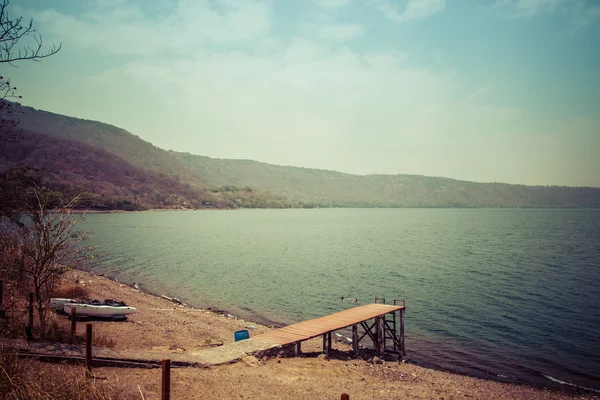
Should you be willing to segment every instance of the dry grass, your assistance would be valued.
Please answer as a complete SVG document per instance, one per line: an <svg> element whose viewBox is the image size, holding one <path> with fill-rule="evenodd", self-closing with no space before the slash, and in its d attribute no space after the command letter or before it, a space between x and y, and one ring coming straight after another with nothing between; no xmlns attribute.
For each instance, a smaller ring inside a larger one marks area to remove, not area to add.
<svg viewBox="0 0 600 400"><path fill-rule="evenodd" d="M111 385L105 380L98 380L88 377L84 368L65 365L55 365L49 366L31 359L24 359L11 350L0 349L0 398L10 400L22 399L39 400L43 399L64 400L89 400L119 400L140 399L141 394L137 392L127 391L115 384Z"/></svg>
<svg viewBox="0 0 600 400"><path fill-rule="evenodd" d="M77 284L67 284L63 283L53 294L53 297L61 298L80 299L88 299L90 296L90 292L88 288L84 286Z"/></svg>
<svg viewBox="0 0 600 400"><path fill-rule="evenodd" d="M48 341L60 343L71 343L70 322L65 318L61 318L57 319L56 316L52 316L47 323L47 335L46 337ZM116 348L116 341L109 335L104 332L100 329L96 328L92 337L92 345L97 347ZM81 344L85 343L85 338L82 334L83 330L81 329L81 325L78 325L78 331L79 335L76 335L74 344Z"/></svg>
<svg viewBox="0 0 600 400"><path fill-rule="evenodd" d="M94 334L92 338L92 345L98 347L114 348L116 346L116 342L109 336L101 333L102 334Z"/></svg>

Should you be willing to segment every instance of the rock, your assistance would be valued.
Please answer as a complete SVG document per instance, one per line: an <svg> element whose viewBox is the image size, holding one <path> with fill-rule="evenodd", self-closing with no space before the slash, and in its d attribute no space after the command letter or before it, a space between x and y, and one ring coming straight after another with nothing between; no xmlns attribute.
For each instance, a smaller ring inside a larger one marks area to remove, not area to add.
<svg viewBox="0 0 600 400"><path fill-rule="evenodd" d="M329 360L329 357L325 354L320 354L317 358L317 359L322 360Z"/></svg>
<svg viewBox="0 0 600 400"><path fill-rule="evenodd" d="M375 364L382 364L385 362L382 359L376 356L374 358L373 356L372 363Z"/></svg>
<svg viewBox="0 0 600 400"><path fill-rule="evenodd" d="M373 359L375 358L371 357L367 360L367 363L372 364L373 363Z"/></svg>
<svg viewBox="0 0 600 400"><path fill-rule="evenodd" d="M169 348L169 350L179 350L177 349L185 350L182 347L177 344L172 344Z"/></svg>
<svg viewBox="0 0 600 400"><path fill-rule="evenodd" d="M242 358L242 360L246 365L251 366L256 366L259 364L259 360L254 356L246 356Z"/></svg>

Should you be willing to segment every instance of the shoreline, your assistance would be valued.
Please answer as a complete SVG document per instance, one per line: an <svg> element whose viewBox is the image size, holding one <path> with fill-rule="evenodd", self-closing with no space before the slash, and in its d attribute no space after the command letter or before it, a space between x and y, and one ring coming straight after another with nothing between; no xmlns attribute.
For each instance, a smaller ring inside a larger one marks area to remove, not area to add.
<svg viewBox="0 0 600 400"><path fill-rule="evenodd" d="M169 301L176 305L180 305L189 309L212 312L218 315L230 316L247 321L249 316L255 316L258 318L250 318L250 319L256 323L269 328L274 329L283 327L285 324L274 321L255 313L250 310L251 315L247 316L233 314L230 310L223 308L208 306L209 307L196 306L182 300L178 297L163 293L159 293L141 286L136 282L129 284L119 281L117 277L92 271L81 269L76 269L79 271L89 273L99 277L104 277L115 283L127 286L151 296Z"/></svg>
<svg viewBox="0 0 600 400"><path fill-rule="evenodd" d="M591 398L599 398L600 391L570 383L551 376L541 375L549 381L548 385L539 384L522 379L508 378L491 373L479 375L462 371L458 368L454 369L435 364L435 362L420 360L418 356L415 358L407 357L407 365L411 364L418 368L429 370L438 373L446 373L456 376L461 376L471 379L480 380L535 390L548 391L568 395L584 395L599 396ZM249 333L259 333L280 327L285 325L273 323L267 324L259 319L248 320L241 316L232 315L229 310L213 307L196 307L177 298L145 289L135 283L129 285L119 281L117 277L112 277L102 273L78 269L74 271L98 278L103 278L120 288L127 288L152 298L157 301L167 302L175 309L186 310L192 313L204 313L213 315L215 318L238 322L243 328L254 327ZM313 344L308 346L312 352L320 353L320 345L318 338L309 340ZM343 342L343 339L338 337L345 351L349 351L351 346ZM232 341L221 337L222 342Z"/></svg>

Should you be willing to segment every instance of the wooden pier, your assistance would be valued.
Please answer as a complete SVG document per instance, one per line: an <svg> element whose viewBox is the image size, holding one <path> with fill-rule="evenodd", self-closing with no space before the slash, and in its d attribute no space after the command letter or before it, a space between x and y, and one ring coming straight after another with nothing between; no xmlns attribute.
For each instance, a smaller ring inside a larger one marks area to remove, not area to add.
<svg viewBox="0 0 600 400"><path fill-rule="evenodd" d="M323 335L323 350L328 356L332 341L331 336L332 332L352 326L352 339L353 349L357 358L360 341L367 336L371 339L374 347L381 356L387 352L397 354L401 356L405 355L404 320L405 305L403 300L394 300L394 305L378 303L383 298L376 298L374 303L356 307L318 318L294 324L253 337L254 340L276 343L282 346L296 344L295 350L297 355L301 353L301 342ZM359 335L359 325L363 332ZM370 319L374 321L369 324Z"/></svg>

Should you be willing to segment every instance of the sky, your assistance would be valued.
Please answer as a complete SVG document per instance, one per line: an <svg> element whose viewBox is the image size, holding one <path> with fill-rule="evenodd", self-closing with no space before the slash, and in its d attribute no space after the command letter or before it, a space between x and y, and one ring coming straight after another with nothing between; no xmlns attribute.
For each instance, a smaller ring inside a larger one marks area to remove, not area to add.
<svg viewBox="0 0 600 400"><path fill-rule="evenodd" d="M600 0L88 0L11 0L10 14L32 19L45 44L62 43L61 52L38 63L20 63L15 67L1 65L0 72L10 77L23 97L22 104L70 116L105 122L123 128L160 148L219 158L250 159L268 163L333 170L358 174L415 174L481 182L502 182L532 185L600 186Z"/></svg>

